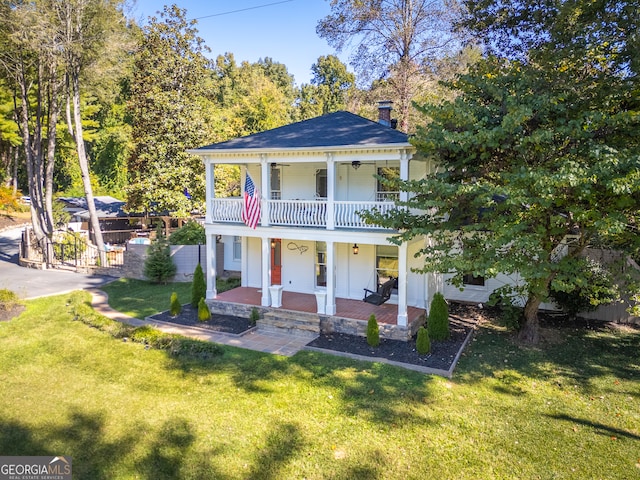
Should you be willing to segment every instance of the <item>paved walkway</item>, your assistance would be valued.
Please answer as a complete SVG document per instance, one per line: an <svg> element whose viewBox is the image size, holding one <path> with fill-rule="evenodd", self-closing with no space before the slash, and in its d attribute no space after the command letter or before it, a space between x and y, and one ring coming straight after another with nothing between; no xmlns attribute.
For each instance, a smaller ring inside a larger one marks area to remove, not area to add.
<svg viewBox="0 0 640 480"><path fill-rule="evenodd" d="M236 347L285 356L291 356L304 348L312 339L288 334L282 334L266 332L259 332L255 329L250 330L241 335L237 335L215 332L203 328L183 326L154 320L142 320L128 316L109 307L107 294L103 290L89 289L93 297L92 302L94 309L106 317L135 326L150 325L164 332L178 334L188 337Z"/></svg>

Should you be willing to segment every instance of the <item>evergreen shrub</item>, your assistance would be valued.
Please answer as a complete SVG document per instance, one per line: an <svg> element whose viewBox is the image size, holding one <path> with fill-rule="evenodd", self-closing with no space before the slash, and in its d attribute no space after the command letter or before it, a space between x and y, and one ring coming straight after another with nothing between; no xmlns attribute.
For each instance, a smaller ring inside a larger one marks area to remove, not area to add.
<svg viewBox="0 0 640 480"><path fill-rule="evenodd" d="M199 301L198 306L198 320L202 322L203 322L207 321L211 319L211 314L208 306L203 296Z"/></svg>
<svg viewBox="0 0 640 480"><path fill-rule="evenodd" d="M448 306L444 297L440 291L434 294L427 322L427 328L430 340L444 340L450 337L449 326Z"/></svg>
<svg viewBox="0 0 640 480"><path fill-rule="evenodd" d="M144 267L144 275L153 282L166 284L175 274L177 268L171 256L170 246L162 230L160 225L157 231L156 240L150 245Z"/></svg>
<svg viewBox="0 0 640 480"><path fill-rule="evenodd" d="M172 316L176 316L180 314L181 312L182 307L179 301L178 296L176 292L172 292L170 300L170 313Z"/></svg>
<svg viewBox="0 0 640 480"><path fill-rule="evenodd" d="M193 277L192 286L192 293L191 304L194 308L198 307L201 298L206 297L206 283L201 265L199 262L195 269Z"/></svg>
<svg viewBox="0 0 640 480"><path fill-rule="evenodd" d="M419 354L423 355L429 353L431 349L431 342L429 336L428 330L423 326L421 326L418 331L416 343L416 349Z"/></svg>
<svg viewBox="0 0 640 480"><path fill-rule="evenodd" d="M379 327L376 319L375 314L371 314L368 321L367 330L367 342L370 346L375 347L379 346L380 342Z"/></svg>

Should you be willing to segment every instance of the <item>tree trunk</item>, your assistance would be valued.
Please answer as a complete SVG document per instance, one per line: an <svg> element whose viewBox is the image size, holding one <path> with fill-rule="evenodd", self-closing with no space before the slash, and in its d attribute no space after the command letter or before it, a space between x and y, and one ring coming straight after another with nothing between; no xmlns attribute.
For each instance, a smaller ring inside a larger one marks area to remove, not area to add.
<svg viewBox="0 0 640 480"><path fill-rule="evenodd" d="M74 135L77 148L78 157L86 200L90 218L90 224L98 250L101 266L106 266L106 253L103 238L95 205L91 182L88 160L83 137L79 85L79 73L78 69L71 67L69 74L71 77L71 90L70 94L73 102L73 118L75 129Z"/></svg>
<svg viewBox="0 0 640 480"><path fill-rule="evenodd" d="M536 294L531 293L524 308L524 323L518 335L518 339L521 343L529 345L536 345L539 341L539 327L538 312L541 300Z"/></svg>
<svg viewBox="0 0 640 480"><path fill-rule="evenodd" d="M42 162L42 150L38 147L36 139L42 135L32 135L28 100L29 96L28 82L24 70L24 65L20 63L17 67L17 78L20 95L20 107L19 120L23 143L27 171L29 194L31 200L30 205L32 225L34 233L43 253L43 260L46 265L50 263L47 238L52 232L48 230L43 207L43 193L40 181L42 177L39 173ZM35 125L41 125L38 121Z"/></svg>

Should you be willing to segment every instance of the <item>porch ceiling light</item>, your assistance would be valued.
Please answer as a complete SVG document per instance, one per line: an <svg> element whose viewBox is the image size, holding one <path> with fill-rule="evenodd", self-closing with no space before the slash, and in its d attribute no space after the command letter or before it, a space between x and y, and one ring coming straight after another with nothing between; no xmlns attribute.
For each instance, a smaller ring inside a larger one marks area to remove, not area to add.
<svg viewBox="0 0 640 480"><path fill-rule="evenodd" d="M352 246L353 254L356 255L359 253L359 247L358 245L354 243L353 248Z"/></svg>
<svg viewBox="0 0 640 480"><path fill-rule="evenodd" d="M351 164L354 169L356 170L360 167L361 163L361 162L357 160L353 160Z"/></svg>

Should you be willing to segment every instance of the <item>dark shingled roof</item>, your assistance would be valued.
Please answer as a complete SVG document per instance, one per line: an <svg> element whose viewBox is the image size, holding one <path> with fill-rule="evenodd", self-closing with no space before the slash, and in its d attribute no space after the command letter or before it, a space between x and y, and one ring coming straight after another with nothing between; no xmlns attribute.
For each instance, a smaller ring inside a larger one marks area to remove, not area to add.
<svg viewBox="0 0 640 480"><path fill-rule="evenodd" d="M401 144L408 143L408 136L399 131L357 115L344 111L340 111L277 128L211 145L201 147L195 150L257 149L278 149L344 146Z"/></svg>

